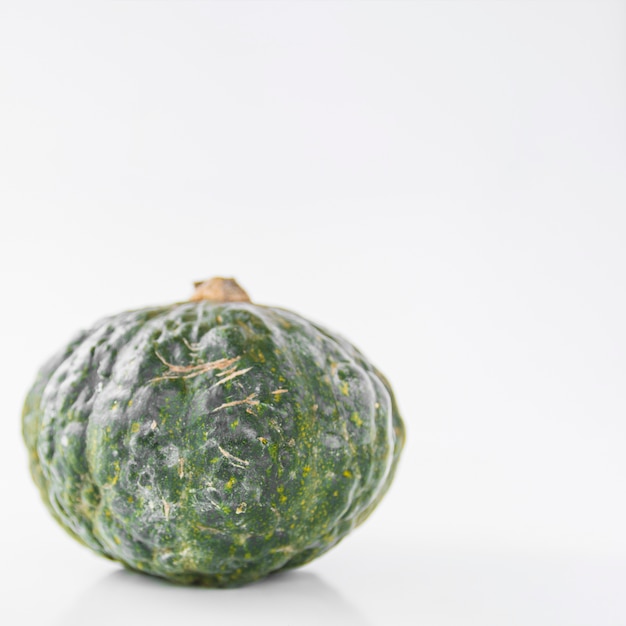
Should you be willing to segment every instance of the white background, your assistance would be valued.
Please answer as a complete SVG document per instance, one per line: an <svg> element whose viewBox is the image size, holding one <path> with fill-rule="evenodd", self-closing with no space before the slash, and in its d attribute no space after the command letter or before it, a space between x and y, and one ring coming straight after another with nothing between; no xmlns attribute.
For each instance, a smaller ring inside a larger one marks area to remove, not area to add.
<svg viewBox="0 0 626 626"><path fill-rule="evenodd" d="M5 2L0 5L0 240L2 431L0 439L2 607L11 624L275 624L607 626L626 624L626 515L626 4L606 2L45 2ZM394 486L376 513L333 552L301 570L231 592L180 588L126 573L76 544L48 517L28 474L19 420L24 395L40 364L78 329L111 312L186 299L193 281L214 275L236 276L257 303L283 305L337 330L358 345L391 379L407 424L408 441Z"/></svg>

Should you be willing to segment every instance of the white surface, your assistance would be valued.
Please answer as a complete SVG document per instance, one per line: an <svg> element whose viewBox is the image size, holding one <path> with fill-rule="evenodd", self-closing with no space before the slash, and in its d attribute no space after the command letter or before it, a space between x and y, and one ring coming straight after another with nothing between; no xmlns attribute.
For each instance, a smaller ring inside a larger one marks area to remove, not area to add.
<svg viewBox="0 0 626 626"><path fill-rule="evenodd" d="M180 2L41 3L5 2L0 5L0 265L4 429L0 442L3 612L16 624L80 624L183 623L467 625L626 625L626 602L618 595L626 582L625 421L626 329L626 6L620 2L436 2L254 3ZM39 365L77 329L110 312L187 298L192 280L234 274L258 302L285 306L335 329L356 343L392 380L408 426L408 442L395 485L374 517L334 551L301 571L243 589L223 592L176 588L127 574L75 544L48 518L31 483L19 431L21 403Z"/></svg>

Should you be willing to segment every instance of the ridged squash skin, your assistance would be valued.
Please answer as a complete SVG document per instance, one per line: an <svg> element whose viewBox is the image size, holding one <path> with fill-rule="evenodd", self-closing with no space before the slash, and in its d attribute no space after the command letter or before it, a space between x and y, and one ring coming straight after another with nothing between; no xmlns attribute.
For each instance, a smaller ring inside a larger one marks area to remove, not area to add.
<svg viewBox="0 0 626 626"><path fill-rule="evenodd" d="M390 485L404 441L404 427L387 380L357 350L342 338L289 311L243 302L216 302L201 300L126 312L102 320L78 335L42 368L26 400L23 413L23 435L30 454L30 471L51 513L67 531L96 552L136 570L181 583L220 587L238 586L282 569L301 565L328 551L369 515Z"/></svg>

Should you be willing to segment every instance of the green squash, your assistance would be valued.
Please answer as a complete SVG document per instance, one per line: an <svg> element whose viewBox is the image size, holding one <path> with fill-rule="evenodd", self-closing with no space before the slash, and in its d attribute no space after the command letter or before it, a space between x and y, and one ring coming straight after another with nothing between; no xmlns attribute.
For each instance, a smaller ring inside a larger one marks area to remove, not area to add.
<svg viewBox="0 0 626 626"><path fill-rule="evenodd" d="M70 534L93 550L132 569L182 583L219 587L238 586L282 569L303 565L327 551L372 512L390 485L404 441L404 428L388 381L353 346L339 336L287 310L253 304L234 280L217 278L198 284L192 301L126 312L103 319L77 336L42 368L26 399L23 415L23 434L30 456L31 473L52 515Z"/></svg>

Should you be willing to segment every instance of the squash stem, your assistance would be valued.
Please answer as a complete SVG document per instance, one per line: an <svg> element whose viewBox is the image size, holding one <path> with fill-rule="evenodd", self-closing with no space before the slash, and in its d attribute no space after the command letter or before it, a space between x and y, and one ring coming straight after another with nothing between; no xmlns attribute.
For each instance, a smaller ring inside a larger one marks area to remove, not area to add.
<svg viewBox="0 0 626 626"><path fill-rule="evenodd" d="M213 277L207 280L194 283L195 290L190 299L192 301L206 300L219 303L226 302L250 302L250 298L243 288L238 284L234 278Z"/></svg>

